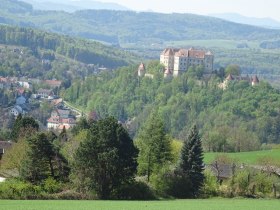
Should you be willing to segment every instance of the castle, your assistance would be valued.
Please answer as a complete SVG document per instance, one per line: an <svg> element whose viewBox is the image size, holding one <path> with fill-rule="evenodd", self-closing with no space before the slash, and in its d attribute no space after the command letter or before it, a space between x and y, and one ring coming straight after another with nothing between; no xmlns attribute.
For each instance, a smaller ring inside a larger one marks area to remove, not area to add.
<svg viewBox="0 0 280 210"><path fill-rule="evenodd" d="M245 81L249 83L253 86L255 86L259 84L259 80L257 76L255 74L253 77L249 77L249 75L245 76L246 77L238 76L234 76L231 74L229 74L222 83L218 84L220 85L218 86L224 90L228 87L229 83L233 81Z"/></svg>
<svg viewBox="0 0 280 210"><path fill-rule="evenodd" d="M165 67L164 77L170 76L174 76L175 77L187 71L190 66L204 66L205 73L211 73L213 70L214 55L209 51L199 50L193 49L195 48L185 49L181 49L167 48L162 51L162 52L160 56L160 63L164 65Z"/></svg>

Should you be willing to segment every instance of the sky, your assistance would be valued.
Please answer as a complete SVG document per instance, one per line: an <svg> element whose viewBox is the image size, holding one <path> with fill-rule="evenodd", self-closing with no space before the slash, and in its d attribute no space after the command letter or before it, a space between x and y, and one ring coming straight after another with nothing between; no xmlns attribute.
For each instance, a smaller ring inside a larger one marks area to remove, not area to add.
<svg viewBox="0 0 280 210"><path fill-rule="evenodd" d="M120 4L129 8L133 10L140 11L149 11L169 13L175 12L182 13L191 13L205 15L216 13L239 13L239 14L251 17L269 17L274 19L280 21L280 0L95 0L102 2L112 2Z"/></svg>

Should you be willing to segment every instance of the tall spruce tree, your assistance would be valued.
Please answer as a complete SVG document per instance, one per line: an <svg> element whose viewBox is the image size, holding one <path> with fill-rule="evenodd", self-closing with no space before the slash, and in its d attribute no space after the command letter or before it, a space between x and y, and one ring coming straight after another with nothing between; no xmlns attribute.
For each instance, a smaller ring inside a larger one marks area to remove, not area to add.
<svg viewBox="0 0 280 210"><path fill-rule="evenodd" d="M200 136L196 126L194 126L191 131L188 137L184 142L181 153L181 158L179 167L182 173L187 175L190 179L191 185L191 190L193 197L197 197L203 184L204 178L203 169L204 171L203 160L203 151Z"/></svg>
<svg viewBox="0 0 280 210"><path fill-rule="evenodd" d="M146 175L150 182L150 177L152 173L157 173L162 166L172 160L171 149L171 140L167 137L164 126L163 120L159 117L157 113L152 113L151 117L148 120L139 134L137 142L137 146L139 150L138 163L138 173L141 175Z"/></svg>

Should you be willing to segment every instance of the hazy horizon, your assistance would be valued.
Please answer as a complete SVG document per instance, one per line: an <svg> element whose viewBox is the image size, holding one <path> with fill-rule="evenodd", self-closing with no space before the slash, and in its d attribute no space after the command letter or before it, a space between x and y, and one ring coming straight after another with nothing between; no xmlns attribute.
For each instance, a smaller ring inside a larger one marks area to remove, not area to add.
<svg viewBox="0 0 280 210"><path fill-rule="evenodd" d="M117 3L130 9L138 11L150 11L166 13L190 13L203 15L207 15L215 13L238 13L244 16L252 17L265 18L271 18L280 21L280 15L279 11L280 5L280 1L272 0L265 0L267 1L259 0L254 0L254 2L251 0L228 0L224 1L220 0L197 0L193 1L187 0L174 0L170 1L154 0L144 0L140 1L134 0L93 0L91 1L108 2ZM75 1L80 1L76 0Z"/></svg>

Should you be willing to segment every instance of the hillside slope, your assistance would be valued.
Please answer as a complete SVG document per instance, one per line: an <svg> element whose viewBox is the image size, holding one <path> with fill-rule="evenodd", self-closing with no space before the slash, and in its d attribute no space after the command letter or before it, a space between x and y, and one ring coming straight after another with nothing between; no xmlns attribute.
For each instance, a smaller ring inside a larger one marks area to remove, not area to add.
<svg viewBox="0 0 280 210"><path fill-rule="evenodd" d="M28 47L33 49L40 48L48 50L52 50L60 54L83 63L90 64L94 64L111 68L113 68L126 65L133 62L137 57L118 49L103 45L97 42L75 38L70 37L41 31L28 28L23 28L15 27L4 25L0 25L0 44L15 45L21 46Z"/></svg>
<svg viewBox="0 0 280 210"><path fill-rule="evenodd" d="M31 5L15 0L2 0L0 11L0 22L10 24L35 27L50 31L92 39L121 45L125 43L159 43L171 40L176 41L192 39L230 39L255 40L272 39L280 37L280 30L265 29L253 26L239 24L226 21L216 18L209 17L190 14L166 14L142 12L122 11L96 10L84 10L73 13L69 13L56 11L38 11L33 9Z"/></svg>

